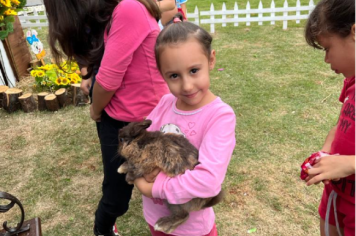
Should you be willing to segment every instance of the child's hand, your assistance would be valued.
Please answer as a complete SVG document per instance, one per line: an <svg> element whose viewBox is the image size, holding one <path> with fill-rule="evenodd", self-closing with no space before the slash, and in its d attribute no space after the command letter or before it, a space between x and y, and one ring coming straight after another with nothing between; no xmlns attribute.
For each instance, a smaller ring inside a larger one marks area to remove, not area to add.
<svg viewBox="0 0 356 236"><path fill-rule="evenodd" d="M155 180L157 176L160 172L160 170L161 169L157 168L149 174L143 176L145 180L149 183L153 183Z"/></svg>
<svg viewBox="0 0 356 236"><path fill-rule="evenodd" d="M145 180L145 178L141 177L142 178L137 178L134 182L134 184L139 191L145 196L151 198L153 197L152 194L153 183L150 183Z"/></svg>
<svg viewBox="0 0 356 236"><path fill-rule="evenodd" d="M308 170L309 177L307 177L305 181L306 181L308 186L319 183L322 181L326 181L323 183L328 183L327 179L328 180L334 180L346 177L350 175L355 174L355 156L329 155L331 156L326 156L317 160L313 168Z"/></svg>

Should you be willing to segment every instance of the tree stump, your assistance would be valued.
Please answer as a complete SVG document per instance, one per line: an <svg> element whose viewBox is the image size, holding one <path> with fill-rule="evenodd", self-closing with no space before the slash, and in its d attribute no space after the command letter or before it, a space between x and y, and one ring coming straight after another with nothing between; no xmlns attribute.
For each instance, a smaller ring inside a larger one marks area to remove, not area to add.
<svg viewBox="0 0 356 236"><path fill-rule="evenodd" d="M48 95L44 98L47 109L47 110L52 111L58 111L59 109L59 103L56 95L54 94L50 94Z"/></svg>
<svg viewBox="0 0 356 236"><path fill-rule="evenodd" d="M71 86L72 90L73 102L74 106L81 106L89 104L89 96L84 94L80 87L80 84L72 84Z"/></svg>
<svg viewBox="0 0 356 236"><path fill-rule="evenodd" d="M68 106L67 102L68 98L67 94L67 90L65 88L61 88L55 92L55 94L57 97L59 104L60 108L65 107L67 104Z"/></svg>
<svg viewBox="0 0 356 236"><path fill-rule="evenodd" d="M8 89L8 86L2 85L0 85L0 108L4 107L2 105L4 95L5 96L4 92Z"/></svg>
<svg viewBox="0 0 356 236"><path fill-rule="evenodd" d="M46 110L46 105L45 100L44 98L48 95L50 94L47 92L42 92L38 94L37 93L38 99L38 109L39 111L43 111Z"/></svg>
<svg viewBox="0 0 356 236"><path fill-rule="evenodd" d="M32 94L33 93L27 93L19 97L19 100L22 106L22 110L27 113L35 111L37 108L37 106L34 98Z"/></svg>
<svg viewBox="0 0 356 236"><path fill-rule="evenodd" d="M21 104L18 98L22 95L22 91L21 89L13 88L9 88L11 89L7 89L4 93L3 101L2 104L4 109L10 113L11 113L19 109L21 109Z"/></svg>
<svg viewBox="0 0 356 236"><path fill-rule="evenodd" d="M36 59L35 59L30 61L30 65L32 69L36 69L36 68L41 66L42 64L40 63L42 62Z"/></svg>

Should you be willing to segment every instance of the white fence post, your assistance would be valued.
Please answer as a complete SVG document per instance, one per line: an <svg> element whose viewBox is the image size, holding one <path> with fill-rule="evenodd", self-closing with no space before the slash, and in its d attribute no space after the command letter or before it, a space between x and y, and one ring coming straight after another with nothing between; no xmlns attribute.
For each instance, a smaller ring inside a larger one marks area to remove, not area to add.
<svg viewBox="0 0 356 236"><path fill-rule="evenodd" d="M234 15L234 19L237 21L238 19L238 12L237 14L238 10L238 6L236 1L234 7L234 12L236 12ZM238 22L235 22L234 25L234 26L238 26Z"/></svg>
<svg viewBox="0 0 356 236"><path fill-rule="evenodd" d="M226 6L225 1L222 6L222 18L223 22L226 20ZM222 27L226 27L226 23L223 23L222 26Z"/></svg>
<svg viewBox="0 0 356 236"><path fill-rule="evenodd" d="M247 22L246 20L246 26L250 26L250 21L249 21L251 17L250 10L251 9L249 1L248 0L246 7L247 15L246 13L246 18Z"/></svg>
<svg viewBox="0 0 356 236"><path fill-rule="evenodd" d="M313 0L310 0L309 2L309 6L310 8L314 8L315 5L314 4ZM309 10L309 16L311 14L312 10Z"/></svg>
<svg viewBox="0 0 356 236"><path fill-rule="evenodd" d="M36 8L34 8L34 16L38 16L38 13ZM37 18L36 23L40 23L40 20L38 19ZM38 28L41 29L41 27Z"/></svg>
<svg viewBox="0 0 356 236"><path fill-rule="evenodd" d="M197 5L195 8L194 14L196 15L195 22L196 25L199 25L199 11Z"/></svg>
<svg viewBox="0 0 356 236"><path fill-rule="evenodd" d="M210 18L211 22L210 27L210 31L211 33L215 33L215 29L214 18L215 20L214 11L214 6L212 2L210 10L211 14Z"/></svg>
<svg viewBox="0 0 356 236"><path fill-rule="evenodd" d="M263 6L261 1L260 1L258 6L258 10L261 12L258 13L258 17L260 21L259 20L258 25L262 25L263 23L262 24L263 12L262 14L263 10Z"/></svg>
<svg viewBox="0 0 356 236"><path fill-rule="evenodd" d="M288 23L287 16L288 18L288 14L287 7L288 9L288 4L287 0L285 0L283 8L284 8L283 17L284 18L283 23L283 29L286 30L287 28Z"/></svg>
<svg viewBox="0 0 356 236"><path fill-rule="evenodd" d="M300 16L300 9L301 5L300 0L297 0L296 5L297 10L296 8L296 15L298 19ZM300 22L299 18L298 20L297 18L296 23L299 24Z"/></svg>
<svg viewBox="0 0 356 236"><path fill-rule="evenodd" d="M272 0L271 5L270 9L271 7L271 15L270 15L272 19L275 17L275 5L274 0ZM275 21L273 19L271 22L271 25L275 25Z"/></svg>

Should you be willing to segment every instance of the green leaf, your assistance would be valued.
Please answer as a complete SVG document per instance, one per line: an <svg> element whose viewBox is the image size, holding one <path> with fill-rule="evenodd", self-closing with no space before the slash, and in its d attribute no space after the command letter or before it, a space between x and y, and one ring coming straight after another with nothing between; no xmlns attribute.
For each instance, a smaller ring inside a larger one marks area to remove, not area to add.
<svg viewBox="0 0 356 236"><path fill-rule="evenodd" d="M8 23L9 22L13 23L15 20L14 16L6 16L4 19L4 21Z"/></svg>
<svg viewBox="0 0 356 236"><path fill-rule="evenodd" d="M3 30L1 31L0 32L0 40L4 40L8 35L8 31L7 30Z"/></svg>

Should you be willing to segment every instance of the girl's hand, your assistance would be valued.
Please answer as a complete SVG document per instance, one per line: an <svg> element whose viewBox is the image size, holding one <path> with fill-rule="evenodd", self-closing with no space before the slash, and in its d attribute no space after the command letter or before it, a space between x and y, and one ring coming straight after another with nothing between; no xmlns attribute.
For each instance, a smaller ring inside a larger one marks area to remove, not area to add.
<svg viewBox="0 0 356 236"><path fill-rule="evenodd" d="M89 93L92 83L92 79L90 78L85 80L83 79L82 78L80 89L81 87L81 89L85 95L89 95Z"/></svg>
<svg viewBox="0 0 356 236"><path fill-rule="evenodd" d="M99 122L101 121L101 113L98 114L94 112L93 105L91 105L90 108L90 116L94 121Z"/></svg>
<svg viewBox="0 0 356 236"><path fill-rule="evenodd" d="M309 177L305 180L308 186L320 183L322 180L326 184L331 180L333 180L346 177L350 175L355 174L355 156L350 156L338 155L334 156L332 155L330 156L326 156L319 159L313 167L313 168L308 170Z"/></svg>
<svg viewBox="0 0 356 236"><path fill-rule="evenodd" d="M150 183L145 180L145 178L141 177L142 178L137 178L134 182L134 184L139 191L145 196L151 198L153 197L152 194L153 183Z"/></svg>
<svg viewBox="0 0 356 236"><path fill-rule="evenodd" d="M153 183L155 180L157 176L160 172L160 169L158 168L157 167L154 171L149 174L143 176L145 180L149 183Z"/></svg>

